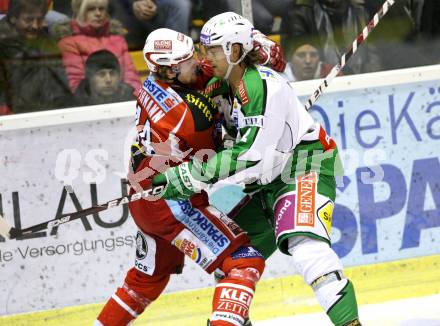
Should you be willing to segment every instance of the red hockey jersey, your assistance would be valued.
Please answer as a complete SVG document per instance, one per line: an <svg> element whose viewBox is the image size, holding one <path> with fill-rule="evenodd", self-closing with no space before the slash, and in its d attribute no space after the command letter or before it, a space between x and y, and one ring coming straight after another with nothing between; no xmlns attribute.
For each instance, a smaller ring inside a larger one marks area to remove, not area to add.
<svg viewBox="0 0 440 326"><path fill-rule="evenodd" d="M137 99L137 106L136 123L138 134L137 143L133 151L133 165L134 171L140 171L139 165L150 168L149 175L143 175L144 179L164 170L170 166L174 166L189 159L198 152L206 154L209 149L214 150L215 140L215 121L218 109L212 99L200 92L177 84L170 85L151 76L144 82Z"/></svg>

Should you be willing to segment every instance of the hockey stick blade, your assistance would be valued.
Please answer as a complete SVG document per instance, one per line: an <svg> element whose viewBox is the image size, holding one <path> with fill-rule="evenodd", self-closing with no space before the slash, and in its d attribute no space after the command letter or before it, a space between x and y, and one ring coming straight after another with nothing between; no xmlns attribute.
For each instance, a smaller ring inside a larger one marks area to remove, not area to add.
<svg viewBox="0 0 440 326"><path fill-rule="evenodd" d="M65 223L79 219L86 216L98 213L107 209L120 206L127 203L139 200L158 196L165 190L166 185L159 185L159 186L116 199L110 201L104 204L95 206L69 214L64 214L54 219L19 230L14 228L11 230L7 223L6 223L4 227L9 239L15 239L21 236L31 234L40 231L53 228Z"/></svg>

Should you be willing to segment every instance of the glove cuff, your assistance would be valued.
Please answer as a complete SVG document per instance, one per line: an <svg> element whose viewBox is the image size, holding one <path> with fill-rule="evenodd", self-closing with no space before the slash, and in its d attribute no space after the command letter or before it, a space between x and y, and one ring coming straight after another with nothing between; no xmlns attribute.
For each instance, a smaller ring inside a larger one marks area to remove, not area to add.
<svg viewBox="0 0 440 326"><path fill-rule="evenodd" d="M200 193L205 187L206 189L206 184L202 182L201 182L194 178L191 172L192 164L187 162L184 162L178 166L178 170L180 178L181 179L184 186L191 191L195 193Z"/></svg>

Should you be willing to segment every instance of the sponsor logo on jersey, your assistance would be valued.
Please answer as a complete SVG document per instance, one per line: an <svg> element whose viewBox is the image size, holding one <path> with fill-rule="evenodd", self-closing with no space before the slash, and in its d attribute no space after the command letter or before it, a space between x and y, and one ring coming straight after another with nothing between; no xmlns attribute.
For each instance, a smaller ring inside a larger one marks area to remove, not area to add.
<svg viewBox="0 0 440 326"><path fill-rule="evenodd" d="M186 164L183 164L179 165L179 172L181 179L185 186L187 188L194 192L195 192L194 186L193 185L191 173L189 170L189 166Z"/></svg>
<svg viewBox="0 0 440 326"><path fill-rule="evenodd" d="M201 258L202 257L200 248L198 248L196 244L191 241L186 239L182 239L182 240L179 239L175 241L175 246L191 259L197 263L199 263Z"/></svg>
<svg viewBox="0 0 440 326"><path fill-rule="evenodd" d="M243 126L240 126L239 123L239 112L241 108L241 105L236 101L238 100L234 99L234 103L232 107L231 116L232 123L236 129L238 129Z"/></svg>
<svg viewBox="0 0 440 326"><path fill-rule="evenodd" d="M315 202L316 176L316 172L312 172L305 175L298 177L297 182L297 207L296 224L299 226L314 226Z"/></svg>
<svg viewBox="0 0 440 326"><path fill-rule="evenodd" d="M170 40L155 40L154 43L154 50L172 50L172 41Z"/></svg>
<svg viewBox="0 0 440 326"><path fill-rule="evenodd" d="M210 35L204 34L200 34L200 43L203 45L209 45L211 43L211 39Z"/></svg>
<svg viewBox="0 0 440 326"><path fill-rule="evenodd" d="M282 234L286 232L290 232L295 229L295 219L296 197L295 192L291 191L284 194L276 200L274 207L275 230L275 234L277 238Z"/></svg>
<svg viewBox="0 0 440 326"><path fill-rule="evenodd" d="M232 286L233 287L223 287L220 296L220 300L225 299L231 302L235 301L235 302L247 305L248 306L250 305L252 298L252 291L249 287L249 291L246 291L244 285L240 288L236 288Z"/></svg>
<svg viewBox="0 0 440 326"><path fill-rule="evenodd" d="M265 120L264 116L261 115L259 116L244 117L243 122L243 123L245 127L249 126L253 126L263 128L264 126L264 120Z"/></svg>
<svg viewBox="0 0 440 326"><path fill-rule="evenodd" d="M240 97L243 106L249 103L249 100L243 80L241 80L238 86L238 93Z"/></svg>
<svg viewBox="0 0 440 326"><path fill-rule="evenodd" d="M212 253L219 255L230 245L230 241L220 229L205 216L202 212L197 209L193 208L189 200L177 201L182 213L175 214L176 219L177 219L196 235L198 239L208 247Z"/></svg>
<svg viewBox="0 0 440 326"><path fill-rule="evenodd" d="M326 230L328 236L330 235L332 220L332 215L334 207L334 204L329 200L317 210L317 214L320 220L323 224Z"/></svg>
<svg viewBox="0 0 440 326"><path fill-rule="evenodd" d="M140 92L138 96L138 101L147 112L152 119L155 115L159 115L161 117L154 120L160 120L164 116L164 112L167 112L172 109L184 100L178 98L178 95L174 92L167 92L158 84L151 78L149 78L144 81L143 88Z"/></svg>
<svg viewBox="0 0 440 326"><path fill-rule="evenodd" d="M284 202L281 208L277 213L276 218L275 228L278 229L278 226L284 215L287 211L290 206L292 205L292 201L288 200L290 199L285 198L284 201Z"/></svg>
<svg viewBox="0 0 440 326"><path fill-rule="evenodd" d="M215 90L221 87L221 81L218 80L213 83L209 85L205 88L204 93L209 95L211 93Z"/></svg>
<svg viewBox="0 0 440 326"><path fill-rule="evenodd" d="M255 258L259 257L261 258L263 257L260 252L253 248L254 247L247 246L249 247L242 247L237 250L233 253L232 252L232 257L233 259L248 258Z"/></svg>
<svg viewBox="0 0 440 326"><path fill-rule="evenodd" d="M229 319L238 322L235 324L243 324L244 317L248 316L248 312L249 306L253 297L253 289L243 286L235 286L234 284L226 283L229 285L223 285L219 284L217 287L221 287L221 290L218 303L213 313L213 317L217 315L225 318L225 316Z"/></svg>
<svg viewBox="0 0 440 326"><path fill-rule="evenodd" d="M146 240L144 236L141 232L137 232L136 239L136 258L140 260L144 259L147 255L148 251L148 245Z"/></svg>
<svg viewBox="0 0 440 326"><path fill-rule="evenodd" d="M191 259L204 269L210 266L217 258L217 256L211 252L203 242L199 239L191 232L187 229L183 229L172 241L171 243L175 246L182 252Z"/></svg>
<svg viewBox="0 0 440 326"><path fill-rule="evenodd" d="M236 237L245 232L239 227L237 223L236 223L230 218L225 214L221 212L218 213L221 213L217 215L217 216L221 222L223 222L231 231L234 235Z"/></svg>
<svg viewBox="0 0 440 326"><path fill-rule="evenodd" d="M264 78L271 77L275 77L274 72L270 70L266 68L267 69L260 67L258 68L261 77L262 76Z"/></svg>
<svg viewBox="0 0 440 326"><path fill-rule="evenodd" d="M135 261L135 267L139 270L146 273L149 271L149 266L147 266L141 263L136 260Z"/></svg>
<svg viewBox="0 0 440 326"><path fill-rule="evenodd" d="M202 98L200 97L195 96L194 94L190 93L186 94L185 98L187 101L187 103L191 103L202 112L207 119L209 121L213 121L214 115L213 117L213 112L211 111L209 106L205 103L204 102ZM214 104L211 99L212 104Z"/></svg>

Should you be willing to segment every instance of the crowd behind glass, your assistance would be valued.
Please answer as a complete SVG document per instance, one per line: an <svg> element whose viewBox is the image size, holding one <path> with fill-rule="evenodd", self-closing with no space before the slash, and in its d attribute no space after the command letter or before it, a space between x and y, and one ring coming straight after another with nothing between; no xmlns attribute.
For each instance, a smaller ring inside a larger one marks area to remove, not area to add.
<svg viewBox="0 0 440 326"><path fill-rule="evenodd" d="M238 0L0 0L0 115L133 100L141 83L141 76L133 60L132 54L142 49L147 35L153 30L162 27L170 28L192 36L197 41L200 23L221 12L236 10ZM254 25L257 29L281 43L288 63L284 73L289 80L296 81L325 77L344 52L350 47L353 40L381 6L384 0L252 0ZM342 74L346 75L435 64L440 64L440 0L398 0L367 41L352 58Z"/></svg>

